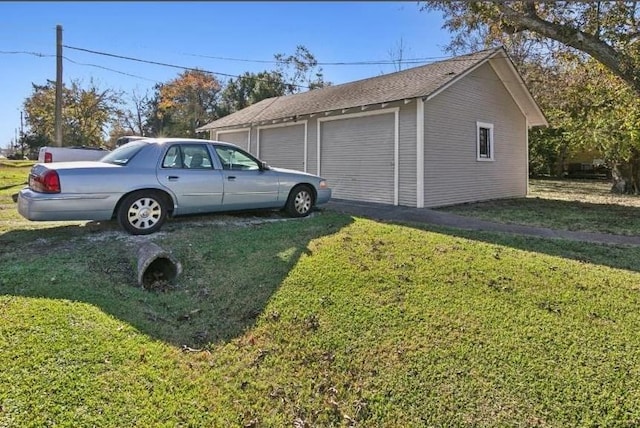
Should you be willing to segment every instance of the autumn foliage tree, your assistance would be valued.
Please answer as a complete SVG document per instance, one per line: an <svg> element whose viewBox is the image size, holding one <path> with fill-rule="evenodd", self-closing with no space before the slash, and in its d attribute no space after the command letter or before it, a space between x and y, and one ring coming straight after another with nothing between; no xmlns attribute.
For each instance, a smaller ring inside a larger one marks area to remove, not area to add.
<svg viewBox="0 0 640 428"><path fill-rule="evenodd" d="M196 137L196 129L217 117L217 109L221 84L212 74L198 70L187 70L174 79L166 83L156 85L154 97L150 101L151 106L149 114L150 114L151 131L154 136L179 137Z"/></svg>

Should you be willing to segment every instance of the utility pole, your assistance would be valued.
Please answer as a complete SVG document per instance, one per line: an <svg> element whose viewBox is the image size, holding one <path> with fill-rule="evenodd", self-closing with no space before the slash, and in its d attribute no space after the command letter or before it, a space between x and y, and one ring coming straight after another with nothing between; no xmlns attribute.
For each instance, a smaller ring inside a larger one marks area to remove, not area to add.
<svg viewBox="0 0 640 428"><path fill-rule="evenodd" d="M23 111L21 111L20 114L20 136L19 143L21 150L21 154L24 159L24 140L23 121Z"/></svg>
<svg viewBox="0 0 640 428"><path fill-rule="evenodd" d="M62 59L62 26L57 24L56 29L56 81L55 104L55 142L56 146L61 147L62 145L62 107L63 109L62 100L62 74L63 70Z"/></svg>

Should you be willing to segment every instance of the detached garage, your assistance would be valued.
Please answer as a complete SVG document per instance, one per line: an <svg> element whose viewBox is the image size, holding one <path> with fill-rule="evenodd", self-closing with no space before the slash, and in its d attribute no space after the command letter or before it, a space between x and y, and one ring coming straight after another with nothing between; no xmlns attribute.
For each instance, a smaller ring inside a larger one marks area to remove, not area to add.
<svg viewBox="0 0 640 428"><path fill-rule="evenodd" d="M431 207L483 200L526 195L528 179L528 127L548 124L504 50L496 48L390 74L292 95L267 99L208 124L198 130L210 132L210 138L237 144L273 166L301 170L321 175L329 181L334 198L418 207Z"/></svg>

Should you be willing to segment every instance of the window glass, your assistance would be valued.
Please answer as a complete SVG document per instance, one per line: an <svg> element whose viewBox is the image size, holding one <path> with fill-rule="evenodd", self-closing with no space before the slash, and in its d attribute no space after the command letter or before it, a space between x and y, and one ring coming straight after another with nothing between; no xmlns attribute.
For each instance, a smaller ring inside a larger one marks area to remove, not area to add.
<svg viewBox="0 0 640 428"><path fill-rule="evenodd" d="M162 164L162 168L182 168L182 159L179 145L175 145L170 147L166 154Z"/></svg>
<svg viewBox="0 0 640 428"><path fill-rule="evenodd" d="M183 157L183 163L185 168L194 169L211 169L212 165L206 145L189 145L185 144L182 145Z"/></svg>
<svg viewBox="0 0 640 428"><path fill-rule="evenodd" d="M479 132L479 154L481 158L491 158L490 147L490 129L482 127L480 127Z"/></svg>
<svg viewBox="0 0 640 428"><path fill-rule="evenodd" d="M477 154L477 160L482 161L494 161L493 134L493 124L481 122L477 122L476 124L477 136L476 134Z"/></svg>
<svg viewBox="0 0 640 428"><path fill-rule="evenodd" d="M224 169L235 170L258 170L259 166L257 162L246 154L234 148L218 146L216 147L216 151L220 159Z"/></svg>
<svg viewBox="0 0 640 428"><path fill-rule="evenodd" d="M162 164L163 168L175 168L198 169L212 169L212 163L206 145L194 144L175 144L168 149Z"/></svg>
<svg viewBox="0 0 640 428"><path fill-rule="evenodd" d="M102 158L101 161L103 162L121 165L126 165L132 157L140 151L147 143L140 141L142 142L133 142L124 146L122 146L116 149Z"/></svg>

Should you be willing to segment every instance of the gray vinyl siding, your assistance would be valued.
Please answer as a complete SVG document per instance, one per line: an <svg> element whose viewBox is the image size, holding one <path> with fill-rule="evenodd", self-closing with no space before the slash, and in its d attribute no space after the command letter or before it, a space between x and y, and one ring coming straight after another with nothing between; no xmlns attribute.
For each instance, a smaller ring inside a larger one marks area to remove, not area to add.
<svg viewBox="0 0 640 428"><path fill-rule="evenodd" d="M259 149L258 157L272 166L304 171L304 136L305 126L301 124L299 125L259 129Z"/></svg>
<svg viewBox="0 0 640 428"><path fill-rule="evenodd" d="M376 115L321 122L321 175L327 179L332 190L332 198L354 200L394 204L394 139L395 117L394 113Z"/></svg>
<svg viewBox="0 0 640 428"><path fill-rule="evenodd" d="M527 194L527 172L526 119L491 67L485 64L429 101L425 102L425 206L430 207L509 197L521 197ZM476 121L494 124L494 139L493 143L494 161L477 161L476 144Z"/></svg>
<svg viewBox="0 0 640 428"><path fill-rule="evenodd" d="M231 132L221 132L223 131L217 133L217 137L213 137L219 141L222 141L232 143L237 145L245 150L248 150L248 136L249 130L243 130L245 131Z"/></svg>
<svg viewBox="0 0 640 428"><path fill-rule="evenodd" d="M307 154L307 172L313 174L317 174L317 152L318 148L317 143L317 129L318 123L317 118L314 117L309 120L307 124L307 143L308 147Z"/></svg>
<svg viewBox="0 0 640 428"><path fill-rule="evenodd" d="M417 205L416 146L416 99L407 104L402 103L400 107L399 122L399 178L399 205L410 206L414 207Z"/></svg>

